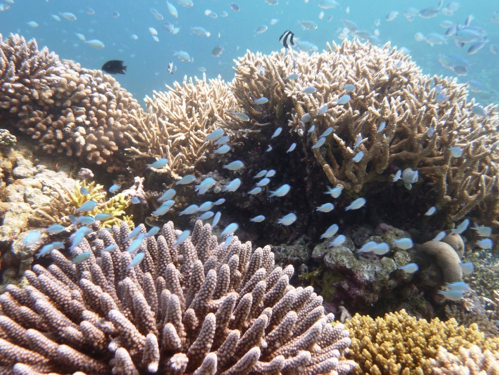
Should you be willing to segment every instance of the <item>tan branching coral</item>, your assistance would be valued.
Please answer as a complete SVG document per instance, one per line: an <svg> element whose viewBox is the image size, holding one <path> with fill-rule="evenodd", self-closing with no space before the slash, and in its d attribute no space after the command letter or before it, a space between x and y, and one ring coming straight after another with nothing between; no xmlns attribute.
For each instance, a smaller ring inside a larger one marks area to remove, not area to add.
<svg viewBox="0 0 499 375"><path fill-rule="evenodd" d="M172 374L239 374L258 373L307 374L348 373L356 363L341 358L351 343L348 332L341 323L333 326L334 315L324 313L322 298L316 295L311 287L295 288L288 283L294 271L291 265L284 269L274 266L274 257L269 246L253 249L249 242L243 244L236 239L228 246L219 244L210 227L198 221L190 237L180 245L174 245L181 232L175 230L172 223L166 224L158 236L144 239L138 251L146 254L140 266L132 266L132 255L127 250L133 240L126 240L131 231L125 223L109 232L105 230L90 234L91 244L85 240L73 250L73 257L89 251L91 258L75 265L56 249L51 252L53 264L47 268L37 265L25 274L30 284L23 289L10 285L0 299L4 316L0 316L0 364L4 371L72 372L79 371L95 374L134 374L150 372ZM109 245L118 245L115 251L103 251Z"/></svg>
<svg viewBox="0 0 499 375"><path fill-rule="evenodd" d="M467 327L458 325L454 318L444 322L436 318L429 322L424 319L418 319L401 310L400 312L386 314L383 318L379 317L374 319L368 316L356 315L352 318L345 321L345 325L350 331L352 335L352 344L349 356L361 365L352 373L373 375L380 374L430 374L432 370L431 360L436 358L439 353L439 348L445 348L449 353L458 354L462 348L467 349L475 345L484 351L489 350L496 355L499 351L499 338L485 338L484 333L479 331L475 323Z"/></svg>
<svg viewBox="0 0 499 375"><path fill-rule="evenodd" d="M133 134L126 134L132 146L128 149L130 154L139 157L155 158L165 157L169 159L167 169L177 178L187 172L192 172L197 164L204 160L206 151L209 144L204 142L204 138L221 124L232 121L229 110L239 107L231 91L231 86L219 78L207 81L205 77L201 80L197 78L189 79L185 78L182 84L175 82L174 87L167 87L168 91L162 92L154 92L153 97L146 97L147 113L145 118L136 118L138 124L133 126Z"/></svg>
<svg viewBox="0 0 499 375"><path fill-rule="evenodd" d="M444 348L439 349L437 358L430 360L433 374L438 375L468 374L479 375L499 374L499 352L493 352L489 350L482 351L478 346L474 345L467 349L461 347L456 355L450 353Z"/></svg>
<svg viewBox="0 0 499 375"><path fill-rule="evenodd" d="M4 41L0 34L0 118L3 124L15 127L38 141L42 149L49 153L62 153L69 156L76 156L86 163L105 165L109 171L122 170L126 167L123 150L130 144L124 133L133 134L132 125L137 122L136 118L141 116L142 111L137 101L110 76L98 71L84 69L70 61L60 60L58 56L45 48L40 51L35 40L27 41L18 35L12 35Z"/></svg>
<svg viewBox="0 0 499 375"><path fill-rule="evenodd" d="M235 95L254 125L272 116L276 127L289 125L309 146L318 142L320 134L330 127L333 131L327 138L324 146L313 150L315 157L322 167L330 183L343 186L350 193L367 195L375 182L392 182L391 174L398 169L411 168L418 171L420 180L436 191L434 206L446 209L448 221L456 221L478 206L483 216L496 225L499 199L498 185L499 137L496 129L498 117L489 106L485 108L486 118L472 112L473 101L466 102L467 88L451 79L424 75L412 60L400 51L387 45L382 48L345 40L340 46L335 44L322 54L290 53L256 54L249 52L236 63L234 86ZM254 100L263 96L269 99L268 104L256 105ZM360 160L355 159L360 151L364 154ZM307 133L313 124L315 131Z"/></svg>

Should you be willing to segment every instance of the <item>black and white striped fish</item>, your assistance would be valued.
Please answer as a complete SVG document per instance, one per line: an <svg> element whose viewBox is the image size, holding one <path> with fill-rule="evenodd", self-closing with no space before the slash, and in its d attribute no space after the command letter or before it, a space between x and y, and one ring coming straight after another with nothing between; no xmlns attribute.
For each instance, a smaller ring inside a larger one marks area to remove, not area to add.
<svg viewBox="0 0 499 375"><path fill-rule="evenodd" d="M294 33L288 30L287 30L280 36L279 40L283 45L286 48L290 48L290 45L294 45Z"/></svg>

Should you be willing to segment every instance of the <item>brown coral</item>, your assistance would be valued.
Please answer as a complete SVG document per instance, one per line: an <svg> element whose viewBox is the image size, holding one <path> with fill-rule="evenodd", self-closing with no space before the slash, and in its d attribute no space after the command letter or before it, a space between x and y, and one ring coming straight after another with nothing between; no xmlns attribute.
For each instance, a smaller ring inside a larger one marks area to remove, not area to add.
<svg viewBox="0 0 499 375"><path fill-rule="evenodd" d="M457 354L461 348L470 348L473 344L484 350L489 350L494 353L498 353L499 343L499 338L491 338L485 339L484 334L478 330L477 325L473 324L468 327L461 326L453 319L444 322L436 318L430 321L416 318L407 314L404 309L399 312L386 314L383 318L379 317L374 319L368 316L357 315L346 321L345 326L352 332L352 344L349 356L359 363L360 367L356 368L353 373L374 375L379 374L430 374L432 368L430 360L437 358L439 348L445 348L449 353Z"/></svg>
<svg viewBox="0 0 499 375"><path fill-rule="evenodd" d="M123 133L133 131L131 126L136 122L142 111L138 102L109 75L104 74L100 71L87 70L70 61L60 60L58 56L45 48L40 51L35 40L27 41L18 35L12 35L4 41L0 34L0 119L5 124L16 128L37 140L43 150L49 153L60 153L80 158L82 162L103 165L110 171L123 170L125 166L123 150L130 145Z"/></svg>
<svg viewBox="0 0 499 375"><path fill-rule="evenodd" d="M0 299L4 316L0 317L0 363L4 371L60 372L79 371L95 374L136 374L144 372L214 374L280 373L287 374L345 373L355 366L354 362L340 359L350 344L348 333L341 324L332 327L333 314L325 315L322 300L311 288L294 288L287 282L293 273L293 267L274 267L274 258L269 246L253 250L250 243L241 244L237 239L228 246L219 245L209 226L197 221L191 237L178 246L173 246L181 231L175 231L171 223L164 225L160 236L147 238L138 250L146 255L140 266L131 267L132 255L126 251L132 240L126 240L130 232L125 223L109 232L105 230L90 234L91 244L86 239L72 251L74 256L87 252L92 253L88 260L75 265L56 250L52 251L53 264L47 268L37 265L25 273L30 285L23 289L10 285ZM115 243L119 249L109 252L103 249Z"/></svg>

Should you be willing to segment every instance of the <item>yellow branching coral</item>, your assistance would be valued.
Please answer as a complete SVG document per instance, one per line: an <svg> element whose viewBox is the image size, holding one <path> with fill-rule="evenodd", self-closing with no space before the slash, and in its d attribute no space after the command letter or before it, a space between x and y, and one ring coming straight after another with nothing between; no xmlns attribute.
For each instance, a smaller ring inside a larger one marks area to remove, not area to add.
<svg viewBox="0 0 499 375"><path fill-rule="evenodd" d="M496 354L499 347L499 338L485 338L484 333L479 331L475 323L467 327L461 326L453 319L444 322L436 318L429 322L424 319L418 319L407 314L404 309L398 312L386 314L384 318L379 317L374 319L368 316L356 315L344 323L351 333L352 337L352 343L350 355L360 366L352 373L363 374L431 374L431 359L437 358L439 348L445 348L450 354L458 354L461 348L470 348L473 344L484 350L489 350Z"/></svg>
<svg viewBox="0 0 499 375"><path fill-rule="evenodd" d="M239 103L250 117L250 126L270 124L265 120L270 117L277 126L287 125L299 135L304 143L315 144L326 129L331 128L332 132L328 135L324 146L312 150L331 184L341 186L351 193L365 195L376 182L391 182L393 170L410 168L418 171L420 180L436 192L434 205L446 210L448 220L452 222L460 219L471 210L477 208L487 221L499 225L496 218L499 211L498 177L499 137L496 128L498 118L490 106L484 109L488 116L482 117L472 112L474 101L466 102L467 88L452 79L424 75L415 63L400 51L387 45L382 48L357 42L345 41L339 46L335 44L321 54L305 54L273 53L269 55L249 52L236 63L236 75L233 85ZM270 100L264 105L255 105L255 99L265 96ZM445 93L447 99L443 101L436 98L439 92Z"/></svg>

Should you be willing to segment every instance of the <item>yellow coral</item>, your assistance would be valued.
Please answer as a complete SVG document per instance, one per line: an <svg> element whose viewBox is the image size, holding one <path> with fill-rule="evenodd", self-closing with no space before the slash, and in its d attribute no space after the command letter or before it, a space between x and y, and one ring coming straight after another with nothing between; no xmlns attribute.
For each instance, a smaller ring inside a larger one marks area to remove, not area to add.
<svg viewBox="0 0 499 375"><path fill-rule="evenodd" d="M71 202L76 209L86 202L92 200L96 202L103 201L106 197L106 193L104 190L102 185L98 184L94 181L87 183L87 181L82 181L81 184L77 184L74 193L70 195ZM81 187L87 190L89 194L82 194Z"/></svg>
<svg viewBox="0 0 499 375"><path fill-rule="evenodd" d="M491 338L485 339L484 333L479 330L475 323L467 327L461 326L453 319L444 322L436 318L429 322L409 315L404 309L398 312L386 314L384 318L379 317L375 319L358 314L344 323L351 333L352 342L350 356L360 365L352 372L358 374L426 374L431 373L430 359L437 358L439 348L443 347L451 354L458 354L460 348L469 348L474 344L482 349L497 352L499 344L499 338Z"/></svg>
<svg viewBox="0 0 499 375"><path fill-rule="evenodd" d="M101 222L101 226L104 228L110 228L114 225L120 225L122 221L126 221L129 226L133 228L135 226L133 222L133 215L126 215L126 212L129 207L132 201L123 194L118 194L88 213L93 216L99 213L105 213L113 215L112 217L108 219Z"/></svg>

